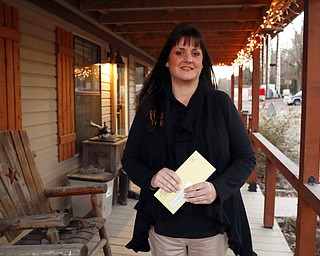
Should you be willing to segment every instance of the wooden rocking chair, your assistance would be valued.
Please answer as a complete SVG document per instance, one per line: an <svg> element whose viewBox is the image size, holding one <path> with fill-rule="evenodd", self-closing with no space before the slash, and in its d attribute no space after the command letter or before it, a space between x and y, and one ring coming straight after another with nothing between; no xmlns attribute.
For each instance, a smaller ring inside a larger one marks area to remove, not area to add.
<svg viewBox="0 0 320 256"><path fill-rule="evenodd" d="M105 193L108 187L104 182L101 186L91 185L85 185L44 189L43 184L36 167L33 155L30 149L29 142L25 131L0 131L0 236L4 235L11 244L24 229L27 234L17 241L12 245L0 246L0 255L96 255L103 250L105 256L111 256L111 252L105 228L105 219L101 217L101 213L96 195L98 193ZM48 197L69 196L91 194L92 210L94 217L86 219L76 219L64 212L62 213L52 212ZM95 239L99 236L94 235L99 233L100 239Z"/></svg>

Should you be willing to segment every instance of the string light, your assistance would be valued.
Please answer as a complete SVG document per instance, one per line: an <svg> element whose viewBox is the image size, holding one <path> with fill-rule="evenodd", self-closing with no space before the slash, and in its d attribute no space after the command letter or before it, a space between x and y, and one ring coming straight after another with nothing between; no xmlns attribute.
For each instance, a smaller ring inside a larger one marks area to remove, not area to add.
<svg viewBox="0 0 320 256"><path fill-rule="evenodd" d="M274 0L270 6L269 10L266 12L266 16L263 17L263 22L260 26L262 34L263 33L276 33L283 30L284 28L287 24L286 20L290 19L291 14L299 14L292 10L291 5L294 4L298 6L296 0L283 0L279 2L279 0L278 1ZM284 14L286 14L286 17L284 17Z"/></svg>
<svg viewBox="0 0 320 256"><path fill-rule="evenodd" d="M266 12L266 16L263 17L263 22L260 26L260 30L256 33L252 33L248 40L246 47L238 52L237 57L232 64L232 66L241 66L250 61L252 57L252 53L255 49L262 48L263 44L263 39L266 34L277 33L283 30L287 23L286 21L290 19L291 15L298 15L291 7L292 3L298 7L297 0L273 0L268 11Z"/></svg>
<svg viewBox="0 0 320 256"><path fill-rule="evenodd" d="M74 72L75 76L76 77L81 80L83 80L87 78L91 75L92 71L90 68L91 67L85 66L87 67L75 68Z"/></svg>
<svg viewBox="0 0 320 256"><path fill-rule="evenodd" d="M77 66L74 70L74 73L75 77L82 81L89 77L93 74L96 77L98 77L99 73L99 71L95 69L94 67L92 71L92 68L88 66L87 66L79 68Z"/></svg>
<svg viewBox="0 0 320 256"><path fill-rule="evenodd" d="M255 49L262 48L263 44L263 40L262 40L264 36L262 34L252 33L250 37L246 40L248 40L248 42L245 48L240 50L237 54L237 57L232 64L233 65L237 66L241 66L250 61L252 57L252 53Z"/></svg>
<svg viewBox="0 0 320 256"><path fill-rule="evenodd" d="M220 63L216 66L219 66L224 67L225 65L225 67L229 66L224 63Z"/></svg>

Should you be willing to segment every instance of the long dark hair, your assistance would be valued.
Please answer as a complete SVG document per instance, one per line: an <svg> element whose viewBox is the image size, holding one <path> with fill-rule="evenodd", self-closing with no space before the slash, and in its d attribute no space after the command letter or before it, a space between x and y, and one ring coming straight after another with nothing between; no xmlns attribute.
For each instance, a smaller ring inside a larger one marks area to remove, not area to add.
<svg viewBox="0 0 320 256"><path fill-rule="evenodd" d="M145 109L148 115L150 110L157 114L155 114L156 122L160 123L161 113L163 113L163 91L165 86L171 84L171 78L169 70L166 66L171 49L177 45L182 37L184 39L184 43L187 44L194 43L196 47L200 47L203 55L203 67L199 78L199 82L216 89L215 79L211 60L205 45L205 42L200 32L200 31L188 24L181 24L176 26L169 36L161 52L153 69L145 80L141 90L137 97L136 101L137 109L139 109L146 104L147 108Z"/></svg>

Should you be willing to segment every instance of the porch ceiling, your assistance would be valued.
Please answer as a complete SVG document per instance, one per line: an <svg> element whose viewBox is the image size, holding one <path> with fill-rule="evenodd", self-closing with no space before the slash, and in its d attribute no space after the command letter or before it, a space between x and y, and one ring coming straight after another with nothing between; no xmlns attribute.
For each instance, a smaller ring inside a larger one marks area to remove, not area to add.
<svg viewBox="0 0 320 256"><path fill-rule="evenodd" d="M194 25L203 33L213 64L223 63L229 66L236 58L238 52L245 47L252 32L259 32L264 17L273 0L199 0L195 1L185 0L162 0L160 1L148 0L64 0L74 5L85 14L94 19L107 28L144 51L154 58L157 58L168 35L175 25L183 22L187 22ZM303 0L276 0L277 2L286 3L291 3L290 10L284 13L285 22L289 23L303 8Z"/></svg>

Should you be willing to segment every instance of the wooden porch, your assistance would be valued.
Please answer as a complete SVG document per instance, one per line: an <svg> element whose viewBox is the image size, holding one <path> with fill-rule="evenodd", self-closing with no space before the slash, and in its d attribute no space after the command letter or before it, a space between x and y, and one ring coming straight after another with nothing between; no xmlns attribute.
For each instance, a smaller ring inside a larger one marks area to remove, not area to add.
<svg viewBox="0 0 320 256"><path fill-rule="evenodd" d="M256 192L248 192L248 183L242 187L242 193L248 216L251 229L254 249L259 256L291 256L293 255L276 221L273 229L265 228L263 226L264 202L264 197L259 188ZM133 199L128 199L128 206L123 206L118 204L113 206L112 213L107 219L107 231L111 246L112 256L118 256L141 255L151 256L151 253L143 253L139 252L138 254L131 250L126 249L125 246L130 239L131 239L135 216L135 211L133 208L137 201ZM235 255L229 249L227 256Z"/></svg>
<svg viewBox="0 0 320 256"><path fill-rule="evenodd" d="M22 24L21 35L19 30L12 31L1 24L1 38L9 47L10 57L6 57L6 62L1 62L0 74L3 91L7 91L12 94L1 94L1 123L2 129L26 129L32 136L41 169L41 174L46 184L63 183L62 177L66 176L66 171L75 168L78 163L74 159L61 163L56 161L57 122L54 116L57 98L54 94L56 87L55 57L58 53L55 46L54 30L57 25L63 24L64 28L86 37L91 31L93 40L97 39L116 46L128 60L129 66L134 67L136 58L151 65L154 60L148 54L142 53L134 47L129 47L123 40L108 33L100 26L96 26L99 15L87 15L98 10L94 3L99 1L80 1L62 0L50 1L30 0L26 1L0 0L19 7L21 18L15 20L14 25ZM319 56L318 41L320 37L319 20L320 0L298 0L286 2L297 3L295 13L305 10L303 82L303 93L301 136L301 164L297 167L264 138L259 132L259 111L258 107L260 78L260 50L256 49L253 53L253 110L250 120L250 134L256 148L262 150L267 156L266 201L261 198L261 192L247 194L246 187L243 192L252 229L255 250L261 255L291 255L261 249L264 244L267 249L273 250L278 247L281 234L274 219L275 191L275 171L280 171L290 183L299 192L297 219L296 255L315 255L317 216L320 216L319 153L320 120L319 109L314 106L319 106ZM162 22L184 21L185 17L200 17L208 22L189 20L199 25L206 35L213 31L207 41L212 51L215 64L233 61L240 48L246 45L248 35L257 29L251 23L259 25L259 22L245 20L257 17L261 20L271 1L263 0L252 1L260 9L261 13L247 6L248 1L233 0L227 1L219 1L220 7L202 12L201 5L207 9L209 1L197 1L194 15L189 14L191 8L185 8L189 1L174 1L182 5L176 9L165 1L161 1L160 6L148 6L152 13L142 16L138 1L129 1L124 11L130 7L140 12L134 16L120 13L119 6L101 6L101 15L105 13L104 24L109 28L115 25L107 22L114 20L120 24L119 29L115 30L120 35L127 35L133 45L140 47L150 54L157 56L156 49L148 49L156 45L149 32L154 32L156 41L171 29L171 25L154 26L152 18L161 17ZM124 246L130 238L134 215L133 204L126 206L115 206L108 223L110 238L114 255L130 255L131 251L126 250ZM270 239L278 244L268 243L267 233L280 235ZM156 15L155 8L167 10L166 15ZM129 24L124 27L124 22L136 23L138 18L145 18L141 22L146 24ZM239 89L242 88L242 66L239 71ZM20 66L22 73L22 101L20 97ZM38 19L40 6L44 15L48 19ZM22 58L16 58L21 47ZM70 64L69 74L73 74L73 68ZM226 10L227 5L232 7L232 12ZM14 76L10 77L2 74L12 74L14 69ZM275 0L274 4L287 1ZM235 9L242 2L247 4ZM209 24L210 18L218 19ZM243 109L239 100L239 111ZM230 17L235 18L233 22L229 21ZM43 20L48 21L35 26ZM120 248L125 251L117 253ZM238 30L233 27L239 24ZM15 51L10 50L13 44ZM24 5L32 5L30 9ZM94 22L88 21L90 16ZM253 174L251 181L256 179ZM239 14L234 13L239 8ZM232 43L229 49L227 43ZM54 19L55 16L62 20ZM133 69L128 73L133 74ZM226 14L231 15L227 19ZM237 35L232 31L238 31ZM224 54L230 55L225 58ZM274 227L269 229L263 227ZM231 6L232 1L235 6Z"/></svg>

